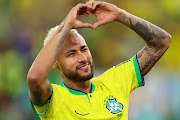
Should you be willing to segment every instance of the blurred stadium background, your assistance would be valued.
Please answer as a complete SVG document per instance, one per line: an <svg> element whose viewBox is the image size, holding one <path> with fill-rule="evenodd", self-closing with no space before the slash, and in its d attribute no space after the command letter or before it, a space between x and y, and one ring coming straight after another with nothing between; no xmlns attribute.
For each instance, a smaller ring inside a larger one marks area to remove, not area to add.
<svg viewBox="0 0 180 120"><path fill-rule="evenodd" d="M28 87L26 81L26 76L29 68L43 45L43 41L49 29L59 24L66 16L73 6L80 2L85 3L87 0L0 0L0 120L39 120L38 116L36 116L31 107L28 95ZM155 24L164 29L172 35L173 39L170 47L163 57L145 78L146 82L145 87L139 88L132 92L130 99L129 114L129 120L180 120L180 72L180 6L180 0L105 0L108 2L112 3L125 10L135 15L145 19ZM94 30L88 29L80 29L78 30L86 40L93 56L95 64L95 76L99 75L109 68L134 56L146 43L134 32L120 23L116 22L100 27ZM52 70L48 78L53 83L59 84L62 79L59 75L57 71ZM91 15L90 18L81 17L81 20L86 22L95 23L96 18Z"/></svg>

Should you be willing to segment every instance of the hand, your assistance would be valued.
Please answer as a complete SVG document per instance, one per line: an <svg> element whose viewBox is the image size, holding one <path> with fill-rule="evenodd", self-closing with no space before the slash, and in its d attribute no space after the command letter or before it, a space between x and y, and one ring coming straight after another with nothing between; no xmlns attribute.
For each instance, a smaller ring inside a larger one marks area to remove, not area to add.
<svg viewBox="0 0 180 120"><path fill-rule="evenodd" d="M116 6L112 4L105 2L98 2L97 0L97 2L93 0L89 0L91 1L86 2L87 5L92 6L92 11L91 11L94 16L96 16L99 21L97 22L93 25L93 29L94 29L101 25L112 22L116 20L118 20L119 15L120 13L120 9Z"/></svg>
<svg viewBox="0 0 180 120"><path fill-rule="evenodd" d="M68 22L71 28L77 29L80 28L93 28L93 26L89 23L84 23L79 20L79 17L82 15L84 15L88 17L92 10L92 7L86 4L79 4L77 5L71 9L71 10L67 16L66 18L66 22Z"/></svg>

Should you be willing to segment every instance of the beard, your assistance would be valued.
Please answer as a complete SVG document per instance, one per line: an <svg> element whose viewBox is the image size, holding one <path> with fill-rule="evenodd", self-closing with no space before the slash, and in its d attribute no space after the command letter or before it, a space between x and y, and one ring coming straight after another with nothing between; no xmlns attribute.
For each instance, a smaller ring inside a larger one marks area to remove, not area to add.
<svg viewBox="0 0 180 120"><path fill-rule="evenodd" d="M90 66L90 73L86 75L82 75L78 73L77 69L73 70L75 71L71 70L70 70L66 68L62 65L61 66L63 74L69 79L75 82L82 82L90 80L93 76L94 74L94 69L93 71L94 66L93 62L91 63L92 62L86 62L82 64L87 64L88 63Z"/></svg>

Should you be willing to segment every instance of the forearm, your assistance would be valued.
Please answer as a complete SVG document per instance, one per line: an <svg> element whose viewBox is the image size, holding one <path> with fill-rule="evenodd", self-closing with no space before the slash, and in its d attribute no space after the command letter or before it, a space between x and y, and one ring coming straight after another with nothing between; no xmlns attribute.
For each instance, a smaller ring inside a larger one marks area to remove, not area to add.
<svg viewBox="0 0 180 120"><path fill-rule="evenodd" d="M147 44L141 51L137 53L137 58L140 66L141 72L143 76L151 69L162 56L168 48L171 42L171 35L167 33L167 32L160 28L147 21L133 15L121 9L116 6L106 2L101 2L91 1L86 4L88 4L93 6L93 15L95 15L98 19L99 21L94 24L93 27L93 28L97 28L98 26L113 22L114 21L118 21L130 28L134 31L141 37L144 39Z"/></svg>
<svg viewBox="0 0 180 120"><path fill-rule="evenodd" d="M55 34L52 38L47 44L46 46L42 48L42 49L36 58L31 67L29 71L28 76L29 76L34 79L39 79L38 83L39 82L43 82L47 77L49 73L52 68L52 67L55 62L58 55L59 51L60 48L67 36L71 28L67 23L66 25L66 21L63 21L59 26L59 27Z"/></svg>
<svg viewBox="0 0 180 120"><path fill-rule="evenodd" d="M170 39L171 41L171 37L167 32L153 24L136 16L133 15L125 11L120 9L121 11L121 13L118 18L118 21L122 23L130 28L134 31L141 37L145 40L147 44L151 44L152 42L156 44L162 45L163 46L167 46L167 42L168 44Z"/></svg>
<svg viewBox="0 0 180 120"><path fill-rule="evenodd" d="M142 50L137 53L137 57L140 67L142 76L146 75L150 70L157 62L162 56L169 47L171 42L171 35L162 29L145 20L144 20L129 13L121 10L118 21L119 21L133 30L141 37L144 39L147 44Z"/></svg>
<svg viewBox="0 0 180 120"><path fill-rule="evenodd" d="M72 8L68 15L67 15L65 20L61 23L57 31L56 32L46 45L42 49L36 58L31 67L28 73L27 77L27 81L30 93L30 98L33 104L38 105L42 105L51 97L52 93L52 87L49 81L46 79L48 75L52 68L58 69L58 67L56 63L56 59L61 59L59 56L63 44L65 40L69 40L70 39L66 39L69 33L72 28L78 29L79 28L86 28L91 27L92 29L92 25L87 23L83 23L78 19L80 15L88 14L91 9L90 7L84 4L79 4ZM83 11L86 10L88 11Z"/></svg>

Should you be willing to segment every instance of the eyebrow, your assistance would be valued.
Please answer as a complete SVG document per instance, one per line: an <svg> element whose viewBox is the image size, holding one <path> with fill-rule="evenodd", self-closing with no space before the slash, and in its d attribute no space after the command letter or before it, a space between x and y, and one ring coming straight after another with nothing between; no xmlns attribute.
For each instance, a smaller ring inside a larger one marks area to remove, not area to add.
<svg viewBox="0 0 180 120"><path fill-rule="evenodd" d="M68 50L65 54L72 53L70 52L75 52L77 50ZM88 46L86 45L84 45L80 48L82 49Z"/></svg>
<svg viewBox="0 0 180 120"><path fill-rule="evenodd" d="M75 52L77 50L68 50L65 54L72 53L70 52Z"/></svg>
<svg viewBox="0 0 180 120"><path fill-rule="evenodd" d="M82 49L88 46L86 45L84 45L80 48Z"/></svg>

